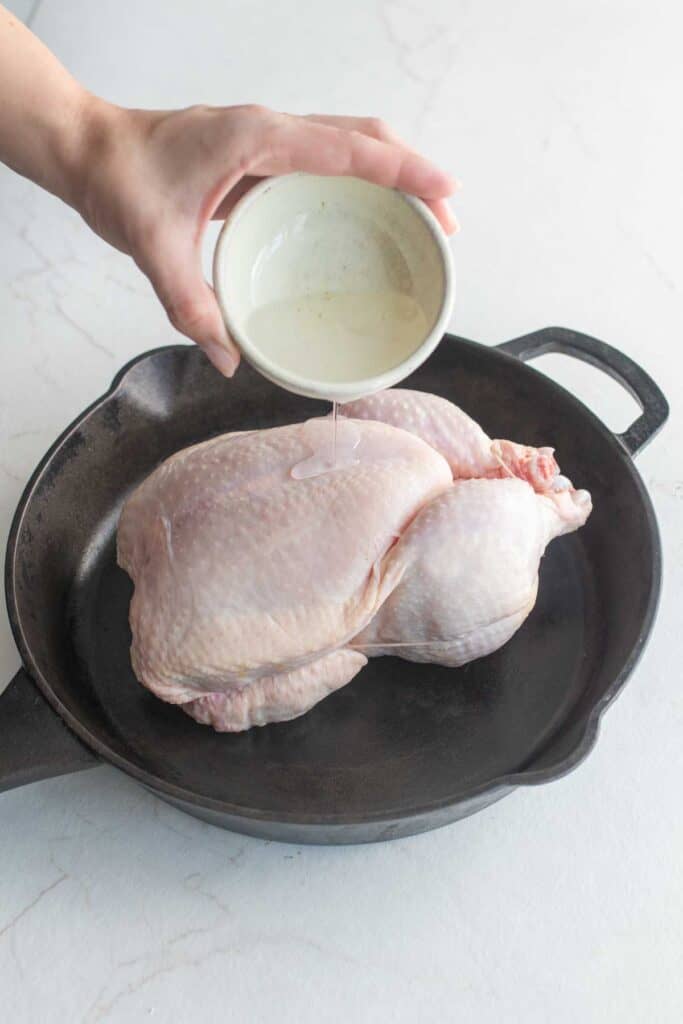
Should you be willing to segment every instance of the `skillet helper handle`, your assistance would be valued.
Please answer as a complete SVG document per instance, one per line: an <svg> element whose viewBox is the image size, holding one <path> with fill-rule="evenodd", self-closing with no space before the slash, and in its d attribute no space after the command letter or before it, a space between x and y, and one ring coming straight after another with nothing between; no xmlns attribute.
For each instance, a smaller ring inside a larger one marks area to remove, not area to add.
<svg viewBox="0 0 683 1024"><path fill-rule="evenodd" d="M101 761L74 734L47 702L24 669L20 669L9 685L0 695L0 792L26 784L96 766Z"/></svg>
<svg viewBox="0 0 683 1024"><path fill-rule="evenodd" d="M620 383L634 398L641 407L642 413L625 432L615 435L630 455L634 456L648 444L663 426L669 414L669 406L659 387L641 367L626 355L604 342L581 333L564 328L550 327L499 345L499 349L524 361L549 353L559 353L577 358L598 368Z"/></svg>

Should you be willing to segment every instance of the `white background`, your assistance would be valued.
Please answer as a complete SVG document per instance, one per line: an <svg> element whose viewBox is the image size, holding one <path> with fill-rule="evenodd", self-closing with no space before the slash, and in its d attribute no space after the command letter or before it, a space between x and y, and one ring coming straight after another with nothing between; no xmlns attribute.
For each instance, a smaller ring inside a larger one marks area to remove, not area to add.
<svg viewBox="0 0 683 1024"><path fill-rule="evenodd" d="M383 3L356 0L133 2L45 1L13 5L88 87L122 104L158 106L255 101L291 111L377 114L465 181L457 207L464 229L454 242L459 292L454 328L459 334L492 344L555 322L588 332L623 349L647 368L669 395L673 417L638 463L660 516L665 558L663 601L653 638L627 690L606 716L598 746L576 773L543 788L521 791L475 817L435 833L379 846L329 849L287 847L233 836L181 816L109 768L19 789L0 797L0 985L3 1020L15 1022L178 1021L378 1022L448 1021L539 1024L680 1022L683 1002L683 691L681 683L681 610L683 606L682 315L681 6L665 0L516 0L413 0ZM89 234L74 212L0 168L0 534L5 535L24 481L54 436L107 385L118 366L139 351L175 340L146 282L131 263ZM550 356L537 364L574 390L613 427L623 428L635 415L634 403L599 372ZM4 612L0 619L0 680L7 683L19 665Z"/></svg>

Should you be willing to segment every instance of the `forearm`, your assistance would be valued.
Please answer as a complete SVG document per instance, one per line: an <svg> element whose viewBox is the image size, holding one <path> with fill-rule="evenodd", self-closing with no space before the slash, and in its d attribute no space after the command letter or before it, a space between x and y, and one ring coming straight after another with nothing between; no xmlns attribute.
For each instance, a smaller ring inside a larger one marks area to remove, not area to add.
<svg viewBox="0 0 683 1024"><path fill-rule="evenodd" d="M94 114L100 102L79 85L54 56L30 31L0 5L0 160L22 175L30 179L72 205L77 203L78 183L83 167L84 156L95 122Z"/></svg>

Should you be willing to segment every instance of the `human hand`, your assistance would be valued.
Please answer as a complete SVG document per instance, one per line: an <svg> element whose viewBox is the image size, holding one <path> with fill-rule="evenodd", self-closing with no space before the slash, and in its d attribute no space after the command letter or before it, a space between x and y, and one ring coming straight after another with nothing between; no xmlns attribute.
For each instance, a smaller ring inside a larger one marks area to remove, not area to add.
<svg viewBox="0 0 683 1024"><path fill-rule="evenodd" d="M448 233L458 228L445 200L457 187L452 179L399 140L382 122L372 118L311 116L306 118L277 113L259 106L195 107L177 111L163 112L120 109L95 99L81 165L82 179L72 201L95 232L132 257L151 282L174 327L197 343L220 372L231 377L239 362L239 351L228 333L211 287L203 278L200 242L211 218L224 219L239 198L261 177L301 170L315 174L353 175L383 186L394 187L423 198Z"/></svg>
<svg viewBox="0 0 683 1024"><path fill-rule="evenodd" d="M456 189L451 179L396 138L382 123L374 119L313 116L303 119L252 106L153 111L121 109L88 93L26 27L0 6L0 160L76 208L96 233L133 258L150 280L175 327L199 344L222 373L232 375L240 356L226 330L214 294L201 273L201 241L210 218L224 218L237 200L258 178L298 170L319 174L352 175L423 197L448 232L457 227L444 199Z"/></svg>

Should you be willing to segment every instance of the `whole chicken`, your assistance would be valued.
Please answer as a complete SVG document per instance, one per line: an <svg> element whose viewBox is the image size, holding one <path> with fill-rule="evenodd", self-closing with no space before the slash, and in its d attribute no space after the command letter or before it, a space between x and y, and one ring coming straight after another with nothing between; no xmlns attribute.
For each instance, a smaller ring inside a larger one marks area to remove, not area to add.
<svg viewBox="0 0 683 1024"><path fill-rule="evenodd" d="M561 476L552 449L491 440L471 418L446 400L420 392L394 389L344 406L336 460L325 464L318 453L329 451L332 423L325 418L266 430L227 434L177 453L155 470L126 501L118 527L118 560L136 584L130 610L132 666L139 680L159 697L219 731L236 731L296 717L351 680L373 655L393 654L410 660L456 666L495 651L511 637L535 604L540 559L549 540L583 525L591 511L590 496Z"/></svg>

